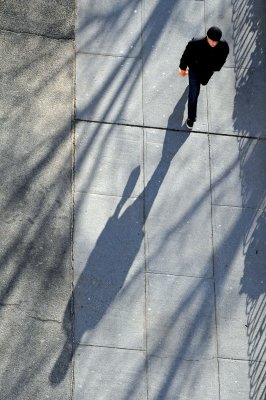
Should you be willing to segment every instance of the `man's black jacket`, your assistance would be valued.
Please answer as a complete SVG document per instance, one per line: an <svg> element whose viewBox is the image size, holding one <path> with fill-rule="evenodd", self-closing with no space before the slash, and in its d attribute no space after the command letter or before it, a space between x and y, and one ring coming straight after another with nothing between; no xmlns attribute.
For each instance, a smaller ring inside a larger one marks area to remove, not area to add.
<svg viewBox="0 0 266 400"><path fill-rule="evenodd" d="M201 84L206 85L211 77L214 71L219 71L225 62L229 52L229 47L226 41L219 41L215 47L210 46L207 41L207 37L200 39L192 39L187 45L180 62L180 69L185 71L188 66L191 72L195 72L198 76L200 80Z"/></svg>

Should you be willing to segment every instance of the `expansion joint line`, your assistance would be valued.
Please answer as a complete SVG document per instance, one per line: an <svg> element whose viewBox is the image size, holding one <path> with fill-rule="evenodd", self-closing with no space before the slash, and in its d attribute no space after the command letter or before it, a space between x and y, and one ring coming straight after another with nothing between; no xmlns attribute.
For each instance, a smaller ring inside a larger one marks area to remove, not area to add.
<svg viewBox="0 0 266 400"><path fill-rule="evenodd" d="M76 182L75 178L76 164L76 122L75 118L76 112L76 62L77 54L76 43L74 39L73 79L73 93L72 114L73 112L72 121L72 183L72 215L71 238L71 300L71 308L70 312L71 324L72 348L72 361L71 365L72 369L71 384L71 399L75 398L74 397L75 377L75 359L74 355L75 349L75 329L74 325L75 323L74 288L75 290L74 283L74 240L75 218L75 196Z"/></svg>
<svg viewBox="0 0 266 400"><path fill-rule="evenodd" d="M143 177L142 181L143 193L142 206L143 214L142 212L144 238L143 242L144 246L144 292L144 326L145 332L144 331L145 344L145 360L146 382L146 390L147 400L149 397L149 377L148 354L147 331L147 320L148 284L148 280L147 269L148 271L147 262L148 253L147 249L148 247L147 241L146 218L146 214L145 205L146 203L145 198L146 194L145 187L146 176L145 163L145 158L146 150L145 152L146 140L145 141L146 136L144 122L144 91L143 68L143 62L144 64L143 55L143 43L144 45L143 37L143 33L144 9L144 2L142 1L140 2L141 12L141 53L142 71L141 75L142 95L141 102L142 100L142 116L143 126L139 126L142 130L142 156L141 154Z"/></svg>
<svg viewBox="0 0 266 400"><path fill-rule="evenodd" d="M250 136L232 133L228 134L223 133L219 132L210 132L198 130L190 130L188 131L183 129L173 128L162 127L147 125L133 124L129 124L116 122L112 122L96 120L84 120L77 118L75 120L76 122L95 123L105 125L121 126L128 127L154 130L175 132L177 133L182 132L186 132L205 135L216 136L231 138L246 139L262 141L266 141L266 137L262 137Z"/></svg>
<svg viewBox="0 0 266 400"><path fill-rule="evenodd" d="M30 36L37 37L50 40L64 41L65 42L70 41L74 42L74 37L62 37L50 36L38 33L31 32L27 31L16 31L8 29L0 29L0 35L2 32L2 34L6 33L18 35L26 35Z"/></svg>

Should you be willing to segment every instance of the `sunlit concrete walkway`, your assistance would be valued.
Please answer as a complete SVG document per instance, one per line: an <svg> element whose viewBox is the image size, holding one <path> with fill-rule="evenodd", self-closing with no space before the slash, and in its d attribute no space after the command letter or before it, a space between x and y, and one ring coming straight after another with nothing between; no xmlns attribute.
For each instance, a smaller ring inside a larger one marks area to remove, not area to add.
<svg viewBox="0 0 266 400"><path fill-rule="evenodd" d="M266 11L263 2L237 1L190 1L122 0L114 2L77 0L76 81L74 247L74 309L75 333L74 370L74 400L96 399L135 400L230 400L265 400L265 360L266 250L265 246L266 132L265 117L266 83L265 31ZM220 25L230 46L230 56L221 72L215 74L207 88L202 89L195 131L188 133L185 128L187 91L187 79L180 78L177 73L178 64L186 43L194 36L204 35L210 25Z"/></svg>

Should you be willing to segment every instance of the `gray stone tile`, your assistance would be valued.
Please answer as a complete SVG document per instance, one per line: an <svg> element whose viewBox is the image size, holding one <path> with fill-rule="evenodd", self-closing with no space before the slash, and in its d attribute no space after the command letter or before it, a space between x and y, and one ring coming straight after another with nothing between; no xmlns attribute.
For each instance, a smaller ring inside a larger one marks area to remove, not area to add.
<svg viewBox="0 0 266 400"><path fill-rule="evenodd" d="M76 97L76 119L106 122L127 123L135 125L142 125L143 121L142 110L142 61L137 59L85 54L78 53L77 57L76 74Z"/></svg>
<svg viewBox="0 0 266 400"><path fill-rule="evenodd" d="M146 379L145 353L137 351L108 348L98 348L81 346L77 353L75 361L75 377L74 400L83 400L87 399L102 400L107 400L111 399L122 400L128 399L137 400L147 400Z"/></svg>
<svg viewBox="0 0 266 400"><path fill-rule="evenodd" d="M22 2L19 0L1 0L0 17L0 29L5 30L30 33L47 36L55 38L74 38L74 24L75 4L75 0L59 0L61 1L48 0L44 1L40 0L29 0L26 2Z"/></svg>
<svg viewBox="0 0 266 400"><path fill-rule="evenodd" d="M223 207L214 207L214 213L215 271L217 302L218 344L219 356L227 358L238 358L257 361L266 360L265 337L263 333L266 315L265 300L266 289L265 262L266 254L265 250L266 224L265 212L246 209Z"/></svg>
<svg viewBox="0 0 266 400"><path fill-rule="evenodd" d="M202 21L204 17L204 6L203 2L165 0L164 3L153 0L145 2L143 30L143 46L144 68L143 74L144 122L146 126L166 127L174 129L176 128L180 129L187 117L186 105L187 95L184 91L188 85L188 78L181 78L178 73L179 62L185 48L189 40L193 37L204 35L204 31ZM206 88L202 87L198 104L198 118L194 128L200 130L207 130L207 111Z"/></svg>
<svg viewBox="0 0 266 400"><path fill-rule="evenodd" d="M149 365L148 369L149 373L149 391L149 400L170 400L174 399L185 400L189 399L192 400L200 399L215 400L219 398L218 377L218 364L217 359L200 361L200 360L195 361L183 360L173 357L162 358L158 357L151 357L149 360Z"/></svg>
<svg viewBox="0 0 266 400"><path fill-rule="evenodd" d="M147 130L145 185L145 212L147 220L146 227L148 247L148 271L200 277L212 277L212 251L210 217L211 212L208 137L203 135L169 132Z"/></svg>
<svg viewBox="0 0 266 400"><path fill-rule="evenodd" d="M145 289L143 236L142 205L141 200L100 196L84 195L79 200L79 209L75 209L74 256L75 288L74 292L75 304L75 334L77 343L105 346L111 346L141 349L144 347L144 313Z"/></svg>
<svg viewBox="0 0 266 400"><path fill-rule="evenodd" d="M218 205L225 205L260 208L264 207L266 200L266 144L264 141L239 138L220 137L212 135L210 139L212 175L212 180L213 202Z"/></svg>
<svg viewBox="0 0 266 400"><path fill-rule="evenodd" d="M261 363L230 360L219 360L220 386L221 400L239 400L248 399L265 400L265 370L266 366L265 363Z"/></svg>
<svg viewBox="0 0 266 400"><path fill-rule="evenodd" d="M236 0L226 0L222 2L218 0L205 0L205 12L207 28L213 25L218 25L223 30L223 38L229 42L230 52L226 66L247 67L252 67L257 68L263 62L264 66L266 61L265 54L265 41L266 27L265 4L263 0L259 0L255 2L251 2L248 0L244 0L240 2Z"/></svg>
<svg viewBox="0 0 266 400"><path fill-rule="evenodd" d="M266 119L264 107L266 99L266 80L264 72L265 66L260 66L256 69L239 69L235 70L231 68L224 68L219 72L215 73L207 87L208 105L209 131L229 135L235 134L243 136L262 137L266 137L266 131L265 127Z"/></svg>
<svg viewBox="0 0 266 400"><path fill-rule="evenodd" d="M76 191L122 196L126 185L130 175L133 186L130 196L138 196L143 189L142 165L143 149L143 132L140 128L111 125L104 125L95 123L79 122L76 126L76 152L75 169ZM131 174L134 169L135 173Z"/></svg>
<svg viewBox="0 0 266 400"><path fill-rule="evenodd" d="M77 3L77 28L76 35L77 51L90 53L103 54L132 57L139 55L141 48L141 2L137 0L130 1L124 0L107 1L99 0L96 2L92 0L82 0Z"/></svg>
<svg viewBox="0 0 266 400"><path fill-rule="evenodd" d="M23 305L15 304L11 304L4 306L0 306L1 325L0 330L1 339L0 348L0 358L1 356L0 371L1 399L17 400L18 399L38 399L42 400L51 399L61 400L62 398L68 399L71 392L71 340L70 336L65 347L64 357L61 358L61 369L66 368L66 376L64 380L60 380L56 370L52 373L54 366L61 351L65 338L59 321L47 320L42 320L34 317L31 313L25 312Z"/></svg>
<svg viewBox="0 0 266 400"><path fill-rule="evenodd" d="M198 361L200 359L211 359L216 356L216 337L214 315L214 302L213 283L211 279L202 279L183 277L178 277L160 274L148 274L147 332L148 348L149 355L165 357L174 357L177 359Z"/></svg>

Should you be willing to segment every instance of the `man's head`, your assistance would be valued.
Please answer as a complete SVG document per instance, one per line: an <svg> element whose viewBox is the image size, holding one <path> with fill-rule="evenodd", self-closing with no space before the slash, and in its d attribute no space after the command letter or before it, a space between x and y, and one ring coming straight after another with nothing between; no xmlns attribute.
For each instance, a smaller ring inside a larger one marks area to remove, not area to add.
<svg viewBox="0 0 266 400"><path fill-rule="evenodd" d="M215 47L218 43L220 40L222 36L222 32L218 27L214 26L213 26L209 28L207 32L207 39L208 43L211 47Z"/></svg>

